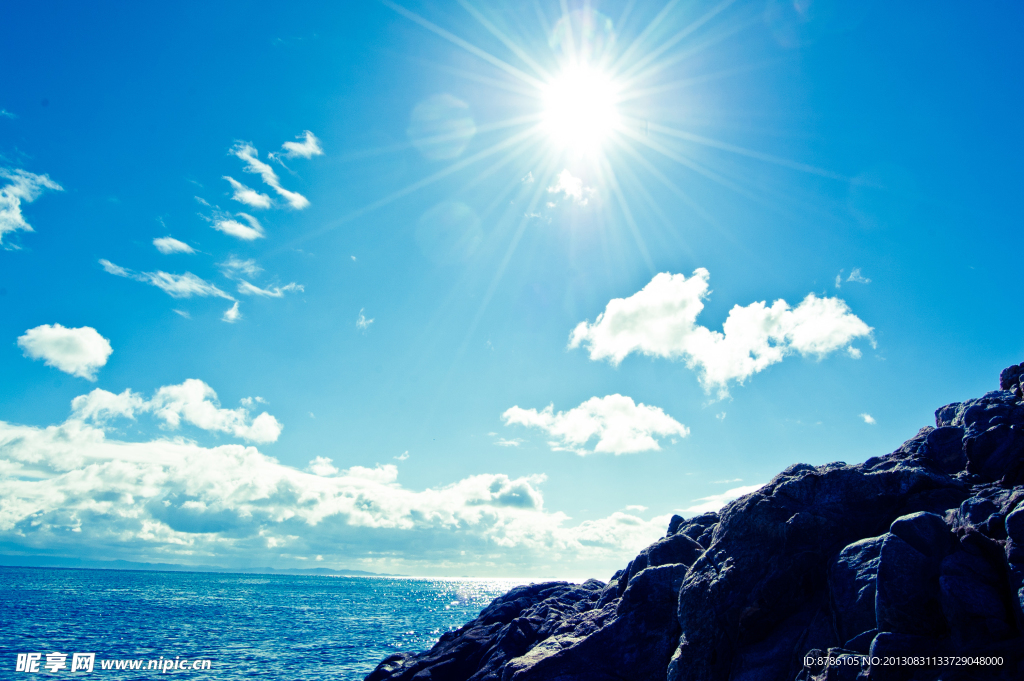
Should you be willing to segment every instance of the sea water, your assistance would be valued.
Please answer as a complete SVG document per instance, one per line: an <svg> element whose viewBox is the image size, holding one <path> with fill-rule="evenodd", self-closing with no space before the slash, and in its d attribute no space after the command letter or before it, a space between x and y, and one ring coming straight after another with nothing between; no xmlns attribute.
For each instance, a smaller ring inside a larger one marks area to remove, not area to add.
<svg viewBox="0 0 1024 681"><path fill-rule="evenodd" d="M358 681L386 657L400 651L416 652L430 648L444 632L455 629L476 616L491 600L524 580L451 579L309 576L0 567L0 679L58 678L141 679L167 676L208 681L248 678ZM16 671L19 654L38 653L36 675ZM75 654L95 654L92 674L71 670ZM102 669L104 660L110 665L138 663L138 670Z"/></svg>

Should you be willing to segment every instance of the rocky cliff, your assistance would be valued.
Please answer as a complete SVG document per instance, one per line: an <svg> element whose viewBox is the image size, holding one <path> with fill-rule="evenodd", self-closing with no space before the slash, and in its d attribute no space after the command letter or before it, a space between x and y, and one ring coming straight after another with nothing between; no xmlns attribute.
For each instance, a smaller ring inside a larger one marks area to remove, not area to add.
<svg viewBox="0 0 1024 681"><path fill-rule="evenodd" d="M556 582L518 587L491 603L475 620L441 638L431 651L387 657L365 681L759 681L1024 679L1024 363L1002 371L999 391L937 409L935 427L925 427L893 453L858 464L792 465L759 490L728 505L721 512L671 520L666 537L648 547L606 584L592 579L581 585Z"/></svg>

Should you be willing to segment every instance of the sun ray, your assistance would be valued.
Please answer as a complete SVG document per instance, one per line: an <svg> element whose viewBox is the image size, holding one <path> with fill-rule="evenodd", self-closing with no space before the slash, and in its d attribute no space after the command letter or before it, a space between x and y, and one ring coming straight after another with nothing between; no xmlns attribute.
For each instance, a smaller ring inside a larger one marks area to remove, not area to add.
<svg viewBox="0 0 1024 681"><path fill-rule="evenodd" d="M611 70L615 73L618 64L622 64L632 57L633 52L639 48L648 38L671 11L678 4L679 0L670 0L662 9L648 24L640 34L634 38L630 44L611 65Z"/></svg>
<svg viewBox="0 0 1024 681"><path fill-rule="evenodd" d="M655 272L655 266L628 204L619 184L617 177L610 164L605 161L602 165L604 171L618 201L620 209L624 216L629 227L634 240L644 260L652 274Z"/></svg>
<svg viewBox="0 0 1024 681"><path fill-rule="evenodd" d="M551 74L538 63L529 56L525 51L506 36L478 10L467 2L467 0L457 0L461 6L475 18L479 23L508 48L525 63L533 69L539 77L545 80L550 79Z"/></svg>
<svg viewBox="0 0 1024 681"><path fill-rule="evenodd" d="M383 4L399 14L416 23L430 31L508 73L535 87L540 87L542 83L535 78L455 35L431 22L417 14L389 0L380 0Z"/></svg>

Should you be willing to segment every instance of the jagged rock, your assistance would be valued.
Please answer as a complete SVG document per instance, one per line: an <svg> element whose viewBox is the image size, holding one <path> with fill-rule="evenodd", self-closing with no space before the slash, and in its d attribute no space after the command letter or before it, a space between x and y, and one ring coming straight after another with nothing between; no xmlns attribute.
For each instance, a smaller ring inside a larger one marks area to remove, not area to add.
<svg viewBox="0 0 1024 681"><path fill-rule="evenodd" d="M582 585L550 583L520 587L497 599L460 630L445 634L429 652L393 655L379 665L366 681L764 681L1009 680L1024 678L1024 372L1023 363L1002 372L999 391L937 409L934 428L926 426L894 452L858 464L792 465L761 489L729 504L724 510L687 519L673 516L666 537L644 549L606 584L591 580ZM1001 667L940 668L870 665L868 657L973 655L1003 657ZM831 657L833 665L806 661Z"/></svg>

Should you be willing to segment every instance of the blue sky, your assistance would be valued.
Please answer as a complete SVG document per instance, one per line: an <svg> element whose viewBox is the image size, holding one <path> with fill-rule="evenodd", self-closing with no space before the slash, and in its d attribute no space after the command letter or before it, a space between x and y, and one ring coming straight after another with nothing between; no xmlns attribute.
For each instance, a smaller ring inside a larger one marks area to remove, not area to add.
<svg viewBox="0 0 1024 681"><path fill-rule="evenodd" d="M998 371L1024 355L1016 253L1021 252L1021 10L1011 2L964 9L955 3L861 3L855 12L835 2L602 3L473 3L199 3L162 7L107 3L80 7L41 2L11 7L0 32L0 295L0 552L43 563L60 556L201 564L348 568L409 574L606 576L662 532L669 516L716 508L795 462L859 461L889 451L932 420L935 407L995 388Z"/></svg>

